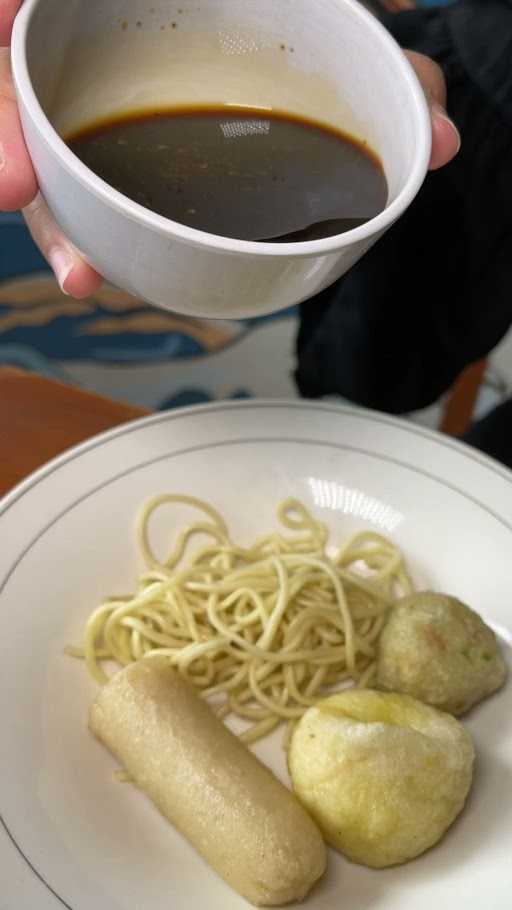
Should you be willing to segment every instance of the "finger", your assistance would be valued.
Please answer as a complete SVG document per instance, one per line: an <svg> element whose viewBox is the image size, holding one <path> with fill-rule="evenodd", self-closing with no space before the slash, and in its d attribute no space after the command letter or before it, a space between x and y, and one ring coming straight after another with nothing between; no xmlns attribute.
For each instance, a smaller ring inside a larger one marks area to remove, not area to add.
<svg viewBox="0 0 512 910"><path fill-rule="evenodd" d="M459 131L443 107L436 102L432 102L431 106L432 130L432 148L431 157L429 165L430 170L436 170L448 164L459 152L461 145L461 139Z"/></svg>
<svg viewBox="0 0 512 910"><path fill-rule="evenodd" d="M12 211L27 205L34 197L37 191L37 182L26 147L19 118L10 70L9 51L3 47L0 51L0 210Z"/></svg>
<svg viewBox="0 0 512 910"><path fill-rule="evenodd" d="M33 239L49 263L63 292L79 299L87 297L96 291L101 283L101 278L93 268L86 263L71 242L66 239L53 219L41 195L39 193L34 200L25 208L23 213Z"/></svg>
<svg viewBox="0 0 512 910"><path fill-rule="evenodd" d="M406 54L414 69L424 90L430 110L432 122L432 152L429 166L431 170L438 169L451 161L457 154L461 145L460 133L446 111L446 84L442 70L433 60L417 52L407 51Z"/></svg>
<svg viewBox="0 0 512 910"><path fill-rule="evenodd" d="M0 0L0 47L6 47L9 45L11 36L13 22L16 14L23 0Z"/></svg>
<svg viewBox="0 0 512 910"><path fill-rule="evenodd" d="M10 67L9 53L7 46L10 40L13 22L22 0L0 0L0 210L15 210L22 207L32 237L53 269L62 291L78 298L87 297L97 289L101 282L100 276L85 262L72 244L63 237L38 191L37 181L26 147L19 118Z"/></svg>

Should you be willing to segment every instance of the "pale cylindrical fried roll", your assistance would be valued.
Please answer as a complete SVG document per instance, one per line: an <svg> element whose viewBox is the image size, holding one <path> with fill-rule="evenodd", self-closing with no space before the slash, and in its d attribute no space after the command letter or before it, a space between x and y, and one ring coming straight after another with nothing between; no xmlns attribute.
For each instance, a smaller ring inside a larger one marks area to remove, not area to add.
<svg viewBox="0 0 512 910"><path fill-rule="evenodd" d="M226 882L252 903L258 905L277 905L304 898L326 867L326 849L319 830L297 800L236 736L229 731L187 682L180 678L163 658L143 660L121 671L102 689L90 712L90 728L120 762L140 789L149 796L163 814L190 842Z"/></svg>

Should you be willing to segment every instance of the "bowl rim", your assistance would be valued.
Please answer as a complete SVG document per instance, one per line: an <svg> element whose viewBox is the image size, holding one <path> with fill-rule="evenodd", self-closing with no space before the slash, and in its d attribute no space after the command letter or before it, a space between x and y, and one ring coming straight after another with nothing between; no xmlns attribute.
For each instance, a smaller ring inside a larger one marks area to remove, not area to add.
<svg viewBox="0 0 512 910"><path fill-rule="evenodd" d="M347 9L369 29L398 69L408 89L416 134L416 146L413 164L406 182L396 199L379 214L361 226L340 234L317 240L278 244L228 238L186 226L155 213L117 191L80 161L59 135L44 112L38 99L30 76L26 51L27 39L35 12L44 0L25 0L15 20L11 44L11 61L14 83L19 102L43 141L62 167L86 190L101 202L125 217L170 239L179 240L193 246L228 254L249 255L276 259L287 258L302 258L340 252L357 244L374 240L403 214L418 192L426 176L432 146L431 119L425 95L413 68L397 43L376 17L355 0L334 0L342 8Z"/></svg>

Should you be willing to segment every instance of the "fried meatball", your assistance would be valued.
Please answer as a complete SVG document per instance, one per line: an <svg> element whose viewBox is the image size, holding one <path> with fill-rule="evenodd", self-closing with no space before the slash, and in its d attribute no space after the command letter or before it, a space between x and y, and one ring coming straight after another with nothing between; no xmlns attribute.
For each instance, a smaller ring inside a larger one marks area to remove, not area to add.
<svg viewBox="0 0 512 910"><path fill-rule="evenodd" d="M419 855L437 842L461 811L471 784L474 753L471 739L460 723L452 717L404 695L361 690L351 690L327 698L308 710L295 729L290 745L289 766L295 793L319 826L328 842L355 862L378 868L405 862Z"/></svg>
<svg viewBox="0 0 512 910"><path fill-rule="evenodd" d="M495 635L478 614L454 597L431 592L424 592L403 598L392 608L380 638L378 653L377 686L386 690L405 693L455 715L460 715L503 685L506 677L505 663L498 647Z"/></svg>

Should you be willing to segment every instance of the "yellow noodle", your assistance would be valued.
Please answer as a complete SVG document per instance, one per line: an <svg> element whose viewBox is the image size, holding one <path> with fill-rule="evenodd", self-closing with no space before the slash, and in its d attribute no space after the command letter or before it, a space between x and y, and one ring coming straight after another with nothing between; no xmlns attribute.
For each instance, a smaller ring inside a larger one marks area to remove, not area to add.
<svg viewBox="0 0 512 910"><path fill-rule="evenodd" d="M138 540L146 568L139 577L134 595L106 599L90 616L85 628L83 648L67 648L69 655L84 658L91 674L101 685L108 680L103 664L112 661L122 667L143 657L163 656L207 698L214 698L217 715L226 718L233 713L250 725L240 734L246 742L253 742L286 720L288 734L295 722L322 694L348 684L371 685L375 674L375 648L390 604L413 589L400 551L390 540L369 530L350 536L334 556L327 555L328 531L300 502L290 499L278 505L277 516L286 533L267 534L248 547L232 543L225 521L212 506L192 496L166 495L154 497L142 507L137 524ZM158 508L175 504L194 506L208 518L176 532L167 557L159 560L150 543L150 519Z"/></svg>

